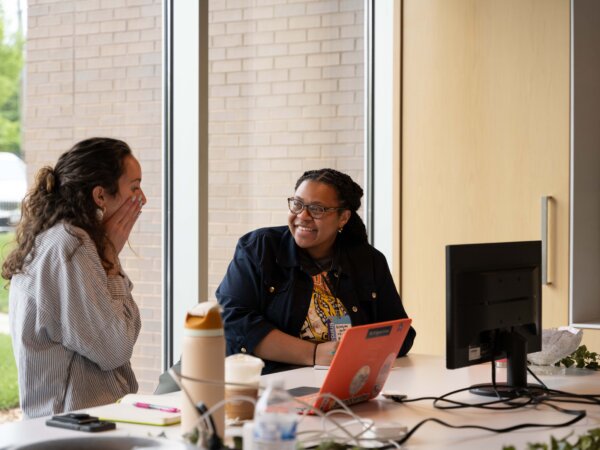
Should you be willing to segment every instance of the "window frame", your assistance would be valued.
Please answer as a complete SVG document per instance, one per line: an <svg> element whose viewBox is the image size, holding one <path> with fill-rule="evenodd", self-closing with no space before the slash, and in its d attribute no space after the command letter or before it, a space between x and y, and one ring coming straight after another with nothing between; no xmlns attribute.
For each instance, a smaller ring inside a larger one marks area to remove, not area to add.
<svg viewBox="0 0 600 450"><path fill-rule="evenodd" d="M164 10L164 161L163 294L163 369L172 366L181 353L181 329L174 318L183 318L187 310L197 302L205 300L208 283L208 69L208 2L166 0ZM369 231L369 241L385 254L394 274L393 246L399 246L399 231L393 215L399 215L399 200L397 194L390 196L390 190L399 178L399 146L394 134L399 126L397 103L390 101L390 89L395 92L396 77L384 71L375 71L376 67L389 67L390 51L395 58L398 47L393 39L397 23L393 17L399 11L396 0L378 0L376 9L374 0L365 0L365 194L364 200L365 222ZM391 37L393 45L382 47ZM374 126L375 118L378 118L377 134Z"/></svg>

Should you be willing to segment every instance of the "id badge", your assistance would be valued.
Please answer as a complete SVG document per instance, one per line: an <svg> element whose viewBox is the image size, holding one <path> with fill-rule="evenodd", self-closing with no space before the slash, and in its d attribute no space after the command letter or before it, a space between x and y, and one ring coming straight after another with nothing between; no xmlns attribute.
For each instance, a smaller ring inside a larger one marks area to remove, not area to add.
<svg viewBox="0 0 600 450"><path fill-rule="evenodd" d="M331 341L337 341L341 340L342 336L346 330L352 326L350 317L347 315L340 317L331 317L328 326L329 335Z"/></svg>

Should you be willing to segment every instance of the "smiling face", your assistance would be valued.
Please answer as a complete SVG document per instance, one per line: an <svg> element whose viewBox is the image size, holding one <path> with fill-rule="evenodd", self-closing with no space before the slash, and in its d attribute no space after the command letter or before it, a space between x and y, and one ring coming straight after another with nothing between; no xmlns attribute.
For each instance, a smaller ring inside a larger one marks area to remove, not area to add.
<svg viewBox="0 0 600 450"><path fill-rule="evenodd" d="M351 214L350 210L336 211L328 211L319 219L312 218L306 208L298 214L288 213L288 226L297 245L306 250L313 259L321 259L330 255L333 249L338 230L346 224ZM325 207L339 207L340 203L335 189L327 184L309 180L305 180L298 187L294 195L295 198L301 201L306 205L315 204Z"/></svg>
<svg viewBox="0 0 600 450"><path fill-rule="evenodd" d="M146 202L146 198L144 193L141 188L141 179L142 177L141 166L134 156L126 156L123 162L123 173L119 179L118 184L118 191L114 196L106 195L104 205L106 209L104 213L105 220L113 215L124 202L128 200L133 196L140 196L142 201L143 206Z"/></svg>

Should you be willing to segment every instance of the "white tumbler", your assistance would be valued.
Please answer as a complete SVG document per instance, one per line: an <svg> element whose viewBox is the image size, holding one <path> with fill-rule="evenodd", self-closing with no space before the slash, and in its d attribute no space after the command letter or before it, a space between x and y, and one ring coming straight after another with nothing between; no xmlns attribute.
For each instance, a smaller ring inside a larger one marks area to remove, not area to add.
<svg viewBox="0 0 600 450"><path fill-rule="evenodd" d="M183 346L181 372L183 376L182 383L194 403L203 402L208 409L224 399L224 378L225 344L223 325L218 304L214 302L202 302L189 311L185 320L183 334ZM182 433L189 433L197 426L199 418L195 405L184 395L182 414ZM222 437L224 432L224 409L220 408L212 414L217 433Z"/></svg>

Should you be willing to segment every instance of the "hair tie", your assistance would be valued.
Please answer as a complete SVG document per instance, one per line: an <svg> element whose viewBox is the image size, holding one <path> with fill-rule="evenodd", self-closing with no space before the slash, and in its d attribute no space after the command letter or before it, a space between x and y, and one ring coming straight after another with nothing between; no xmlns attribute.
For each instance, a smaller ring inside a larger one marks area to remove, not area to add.
<svg viewBox="0 0 600 450"><path fill-rule="evenodd" d="M45 186L46 190L48 193L52 193L55 187L56 181L53 168L52 170L51 168L47 173L45 179Z"/></svg>

